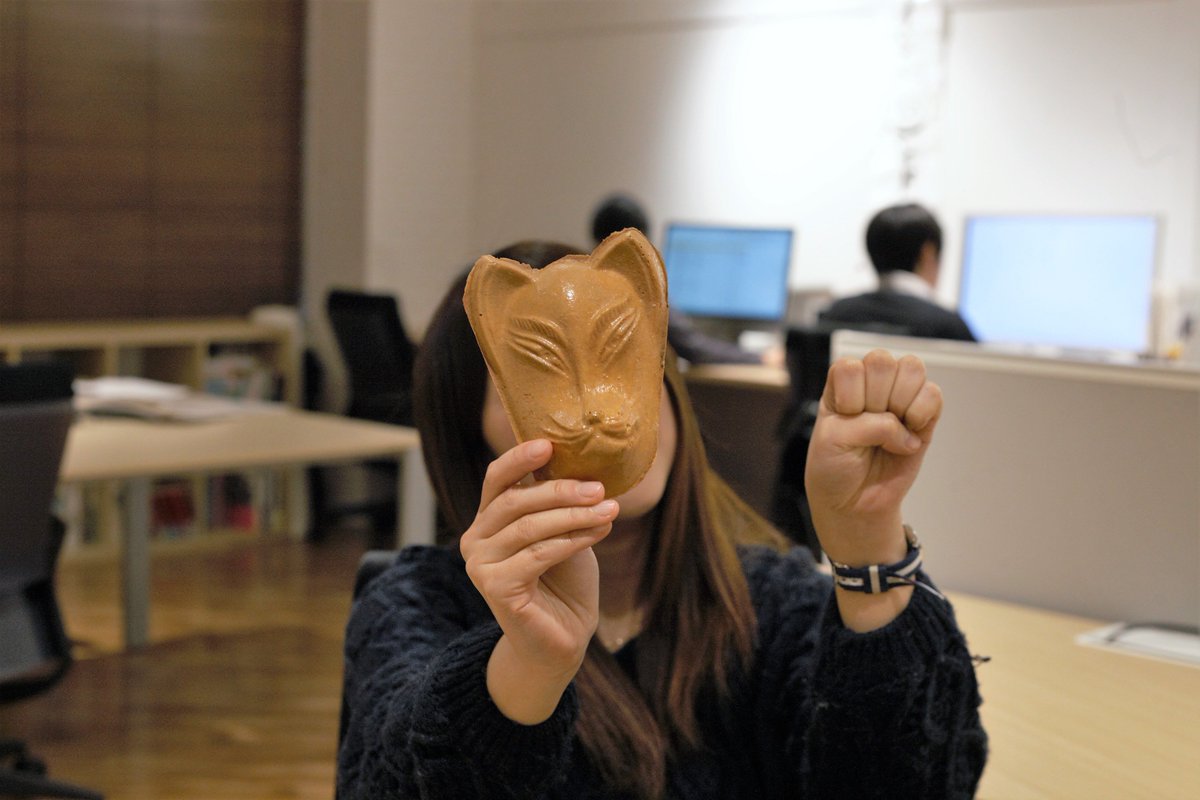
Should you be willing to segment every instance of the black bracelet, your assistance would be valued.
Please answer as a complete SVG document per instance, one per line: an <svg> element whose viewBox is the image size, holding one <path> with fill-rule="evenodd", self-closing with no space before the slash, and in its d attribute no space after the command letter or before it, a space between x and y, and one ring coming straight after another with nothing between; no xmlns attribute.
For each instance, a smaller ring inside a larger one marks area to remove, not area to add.
<svg viewBox="0 0 1200 800"><path fill-rule="evenodd" d="M892 564L855 567L830 559L835 583L846 590L871 594L885 592L898 586L922 586L940 597L944 597L931 586L917 580L918 572L922 564L921 545L910 525L903 526L907 544L907 551L904 558Z"/></svg>

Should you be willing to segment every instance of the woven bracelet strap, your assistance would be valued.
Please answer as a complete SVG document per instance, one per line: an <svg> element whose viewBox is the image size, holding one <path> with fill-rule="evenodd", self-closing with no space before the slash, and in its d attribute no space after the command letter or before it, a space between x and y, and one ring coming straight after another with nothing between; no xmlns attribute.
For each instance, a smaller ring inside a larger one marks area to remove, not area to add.
<svg viewBox="0 0 1200 800"><path fill-rule="evenodd" d="M892 564L855 567L830 559L836 584L846 590L871 594L885 592L898 586L918 586L932 592L940 598L945 599L943 595L930 585L917 579L922 562L921 546L911 526L904 524L904 531L907 543L907 551L904 558Z"/></svg>

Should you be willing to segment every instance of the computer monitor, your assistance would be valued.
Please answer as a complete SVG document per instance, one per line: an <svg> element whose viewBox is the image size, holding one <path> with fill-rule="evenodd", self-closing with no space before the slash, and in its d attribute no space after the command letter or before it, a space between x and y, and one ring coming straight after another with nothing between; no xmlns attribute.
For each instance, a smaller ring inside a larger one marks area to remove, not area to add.
<svg viewBox="0 0 1200 800"><path fill-rule="evenodd" d="M788 297L788 280L793 232L785 228L751 228L672 223L666 227L664 258L668 278L669 300L672 307L694 316L743 321L780 321L786 316Z"/></svg>
<svg viewBox="0 0 1200 800"><path fill-rule="evenodd" d="M964 240L959 311L981 341L1004 344L1057 346L1070 349L1146 353L1154 349L1151 325L1152 292L1157 260L1158 220L1148 215L993 215L968 217Z"/></svg>

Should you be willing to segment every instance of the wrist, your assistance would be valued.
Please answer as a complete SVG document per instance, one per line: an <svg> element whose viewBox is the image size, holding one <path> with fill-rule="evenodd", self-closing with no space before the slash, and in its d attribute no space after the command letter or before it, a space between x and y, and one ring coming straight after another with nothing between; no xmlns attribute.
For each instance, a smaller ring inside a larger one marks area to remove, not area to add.
<svg viewBox="0 0 1200 800"><path fill-rule="evenodd" d="M857 633L866 633L886 626L898 617L907 607L911 600L914 587L910 586L896 587L887 593L879 594L866 594L845 589L837 585L835 589L835 596L842 623L848 629Z"/></svg>
<svg viewBox="0 0 1200 800"><path fill-rule="evenodd" d="M903 559L908 550L905 527L899 514L876 518L853 517L849 518L823 517L819 519L814 514L814 525L823 550L831 560L854 567L862 567L874 564L889 564Z"/></svg>
<svg viewBox="0 0 1200 800"><path fill-rule="evenodd" d="M844 624L852 630L859 632L874 630L891 622L907 607L915 588L920 587L944 599L934 586L918 578L922 562L921 545L910 526L903 526L906 549L904 556L896 561L859 566L854 566L840 562L834 557L830 558L837 600Z"/></svg>
<svg viewBox="0 0 1200 800"><path fill-rule="evenodd" d="M582 657L571 666L563 667L551 665L524 657L516 650L507 635L502 635L496 644L488 661L486 678L487 688L493 702L501 713L512 721L526 725L534 725L543 722L553 714L567 688L582 663Z"/></svg>

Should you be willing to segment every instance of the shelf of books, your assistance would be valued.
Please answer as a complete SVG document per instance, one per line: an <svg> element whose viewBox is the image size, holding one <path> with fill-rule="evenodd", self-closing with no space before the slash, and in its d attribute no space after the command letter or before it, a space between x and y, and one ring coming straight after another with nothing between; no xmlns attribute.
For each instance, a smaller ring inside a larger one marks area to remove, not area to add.
<svg viewBox="0 0 1200 800"><path fill-rule="evenodd" d="M298 328L278 322L278 309L270 322L252 318L178 319L57 323L20 323L0 325L0 358L9 363L50 359L64 360L74 366L78 387L114 379L143 382L157 391L185 391L202 401L217 397L248 401L272 401L298 404L301 390ZM297 491L303 482L279 469L214 476L179 476L156 481L151 493L152 536L156 542L183 543L275 532L280 527L286 491ZM115 555L118 548L123 493L119 482L60 488L56 510L68 525L67 554Z"/></svg>

